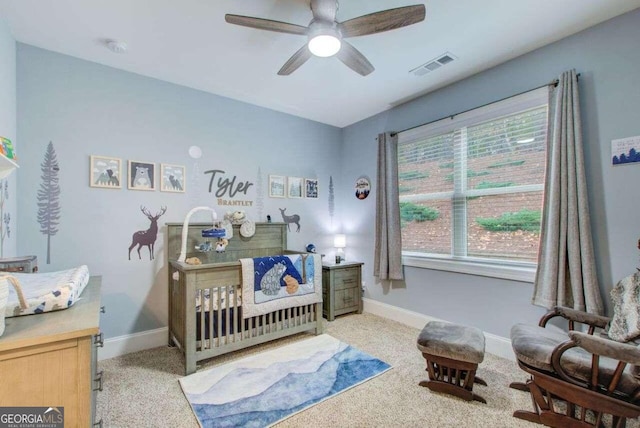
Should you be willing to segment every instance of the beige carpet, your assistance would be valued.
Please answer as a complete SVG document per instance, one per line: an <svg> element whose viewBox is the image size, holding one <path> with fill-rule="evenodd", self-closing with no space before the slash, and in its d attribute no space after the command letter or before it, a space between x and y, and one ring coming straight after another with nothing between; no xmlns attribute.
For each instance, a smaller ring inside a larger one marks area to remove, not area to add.
<svg viewBox="0 0 640 428"><path fill-rule="evenodd" d="M517 380L522 381L527 377L513 362L487 354L477 373L489 386L476 385L473 390L487 399L487 404L471 402L431 392L417 383L427 378L424 360L415 345L419 331L401 324L368 314L343 316L330 323L325 320L325 332L392 365L392 369L382 375L319 404L280 423L277 427L466 427L537 427L541 426L513 418L512 414L515 409L532 409L529 394L507 388L509 383ZM157 348L102 361L98 365L104 372L104 391L98 394L98 419L102 416L105 427L199 427L197 422L180 388L178 380L183 374L183 358L175 348ZM212 367L252 354L306 338L306 333L205 361L198 369ZM634 421L627 426L639 426Z"/></svg>

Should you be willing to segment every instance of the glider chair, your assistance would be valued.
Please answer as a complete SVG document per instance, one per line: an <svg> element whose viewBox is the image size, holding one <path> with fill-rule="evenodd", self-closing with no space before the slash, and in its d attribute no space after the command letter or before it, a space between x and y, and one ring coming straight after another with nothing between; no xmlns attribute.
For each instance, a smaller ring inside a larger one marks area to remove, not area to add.
<svg viewBox="0 0 640 428"><path fill-rule="evenodd" d="M513 326L511 332L512 346L519 365L531 378L525 383L512 383L509 387L530 392L534 411L517 410L513 417L554 427L626 427L626 420L640 417L640 371L635 368L640 365L640 350L634 342L624 343L610 339L606 329L610 324L609 318L557 306L541 318L538 326L519 324ZM568 332L547 325L548 321L559 316L568 321Z"/></svg>

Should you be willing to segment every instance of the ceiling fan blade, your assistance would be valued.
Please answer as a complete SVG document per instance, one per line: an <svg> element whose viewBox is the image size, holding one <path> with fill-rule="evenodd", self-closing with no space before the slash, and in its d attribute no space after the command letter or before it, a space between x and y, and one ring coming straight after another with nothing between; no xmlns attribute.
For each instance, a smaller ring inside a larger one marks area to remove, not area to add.
<svg viewBox="0 0 640 428"><path fill-rule="evenodd" d="M354 47L346 41L342 40L340 51L336 55L340 61L356 72L363 76L367 75L374 71L373 65L367 60L365 56Z"/></svg>
<svg viewBox="0 0 640 428"><path fill-rule="evenodd" d="M309 50L307 44L306 44L296 52L280 69L277 74L284 76L289 75L296 70L302 65L309 59L311 58L312 54Z"/></svg>
<svg viewBox="0 0 640 428"><path fill-rule="evenodd" d="M300 35L306 35L307 31L307 27L301 26L294 24L283 22L260 18L237 15L229 14L225 14L225 21L232 24L269 31Z"/></svg>
<svg viewBox="0 0 640 428"><path fill-rule="evenodd" d="M368 35L395 29L421 22L425 19L425 6L422 4L415 5L385 10L373 13L348 20L339 24L339 28L343 37L350 37Z"/></svg>
<svg viewBox="0 0 640 428"><path fill-rule="evenodd" d="M334 22L337 13L338 5L336 0L311 0L311 9L315 20Z"/></svg>

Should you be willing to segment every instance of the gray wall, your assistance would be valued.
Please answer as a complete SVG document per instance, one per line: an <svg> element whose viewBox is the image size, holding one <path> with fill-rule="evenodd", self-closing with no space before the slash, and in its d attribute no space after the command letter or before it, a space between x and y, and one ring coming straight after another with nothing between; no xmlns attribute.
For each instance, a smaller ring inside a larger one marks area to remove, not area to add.
<svg viewBox="0 0 640 428"><path fill-rule="evenodd" d="M8 138L12 141L20 157L20 149L16 137L16 45L7 24L0 19L0 73L0 116L0 136ZM9 234L5 236L2 252L2 257L11 257L16 255L17 230L16 223L17 215L16 174L14 173L4 180L0 180L3 187L5 180L8 184L8 198L5 198L3 213L8 213L11 219L9 225Z"/></svg>
<svg viewBox="0 0 640 428"><path fill-rule="evenodd" d="M574 68L580 73L581 104L590 202L598 271L603 298L608 301L608 293L615 282L634 271L638 263L637 241L640 234L639 201L635 189L640 177L640 165L612 167L610 141L614 139L640 135L640 50L636 47L640 36L640 10L636 10L400 106L343 129L343 159L349 159L349 165L343 165L343 181L352 182L361 174L369 174L375 181L376 161L376 134L385 131L398 131L469 109L543 85L554 79L563 71ZM469 324L498 335L508 337L510 326L516 322L536 322L543 309L530 305L532 284L416 268L405 267L406 280L389 286L375 282L372 275L375 196L361 202L350 196L342 205L349 218L347 229L351 257L365 262L365 280L368 285L366 297L413 311L451 321ZM446 67L436 72L447 72Z"/></svg>
<svg viewBox="0 0 640 428"><path fill-rule="evenodd" d="M127 256L133 232L149 228L149 221L140 211L141 204L155 214L163 205L169 209L158 223L181 222L191 207L202 205L214 206L220 216L232 208L218 205L215 197L208 192L209 177L204 170L220 169L241 180L255 183L241 200L257 200L257 172L261 169L264 208L259 220L257 206L243 207L251 219L264 221L268 213L276 221L283 221L277 208L286 208L288 214L300 214L302 231L289 233L289 248L300 249L312 241L323 251L329 246L328 185L330 175L337 176L339 170L333 159L338 158L342 132L337 128L36 48L18 43L18 108L21 167L19 171L19 254L38 254L41 271L52 271L87 264L92 274L103 276L103 300L107 307L101 327L108 338L166 326L167 301L166 258L164 251L164 226L156 241L155 260L150 261L146 246L142 251L142 261L133 250L131 261ZM187 192L183 194L89 187L89 155L101 155L148 162L181 164L187 167ZM41 163L50 140L54 146L60 166L61 210L59 232L51 238L51 264L46 264L46 236L41 233L37 217L36 192L41 182ZM320 197L316 199L276 199L265 196L269 174L315 178L320 179ZM196 161L188 156L188 148L193 145L201 146L204 155L197 162L200 173L194 176ZM193 217L192 221L211 219L205 215Z"/></svg>

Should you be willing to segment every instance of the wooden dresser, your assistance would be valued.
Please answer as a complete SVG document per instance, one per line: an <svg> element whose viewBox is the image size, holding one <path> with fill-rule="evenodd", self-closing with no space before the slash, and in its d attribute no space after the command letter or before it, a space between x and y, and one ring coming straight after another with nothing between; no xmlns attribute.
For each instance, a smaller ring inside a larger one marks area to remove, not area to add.
<svg viewBox="0 0 640 428"><path fill-rule="evenodd" d="M332 264L324 263L322 268L323 294L323 314L329 322L334 320L335 316L353 312L362 313L361 267L364 263L356 262L343 262L339 264Z"/></svg>
<svg viewBox="0 0 640 428"><path fill-rule="evenodd" d="M64 407L64 415L65 427L89 427L95 425L101 426L101 422L95 423L95 394L102 389L102 377L97 372L97 346L102 346L102 336L99 331L101 277L92 277L79 299L71 308L38 315L30 315L5 319L6 329L0 340L0 405L26 407Z"/></svg>

